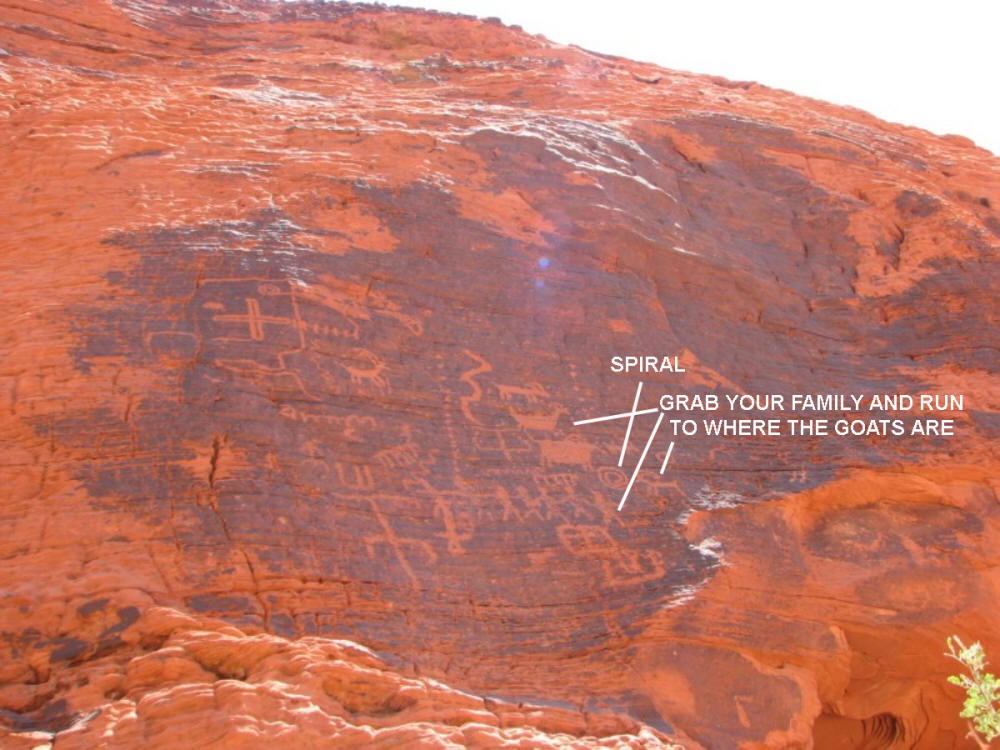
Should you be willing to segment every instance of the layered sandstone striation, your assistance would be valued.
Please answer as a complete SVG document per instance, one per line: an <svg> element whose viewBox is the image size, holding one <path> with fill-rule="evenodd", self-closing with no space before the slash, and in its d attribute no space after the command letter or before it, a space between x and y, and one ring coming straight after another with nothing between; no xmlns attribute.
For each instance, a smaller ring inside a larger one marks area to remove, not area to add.
<svg viewBox="0 0 1000 750"><path fill-rule="evenodd" d="M168 608L150 607L123 632L115 651L93 656L77 668L73 680L60 685L59 701L78 706L98 706L82 715L53 709L34 719L7 713L13 732L5 737L5 747L57 746L84 749L105 746L168 748L192 742L197 746L254 747L461 747L617 748L676 747L657 732L625 717L586 716L576 711L489 699L455 690L432 679L401 675L368 649L348 641L317 637L289 640L276 635L250 634L222 622L193 618Z"/></svg>
<svg viewBox="0 0 1000 750"><path fill-rule="evenodd" d="M761 86L675 72L553 44L495 22L407 10L315 3L4 0L0 5L0 244L0 520L0 743L5 747L217 747L409 745L745 748L971 748L942 652L946 635L957 632L998 656L1000 357L1000 161L961 137L942 137ZM622 513L615 506L629 475L617 466L621 424L572 427L572 420L628 409L637 378L608 371L613 354L679 354L686 374L643 374L647 389L701 393L963 393L955 438L681 440L665 474L642 471Z"/></svg>

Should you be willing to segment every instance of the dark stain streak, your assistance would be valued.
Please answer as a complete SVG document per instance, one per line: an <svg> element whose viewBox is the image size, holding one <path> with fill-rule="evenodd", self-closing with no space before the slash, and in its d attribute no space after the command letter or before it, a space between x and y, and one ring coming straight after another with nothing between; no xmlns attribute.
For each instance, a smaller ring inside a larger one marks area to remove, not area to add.
<svg viewBox="0 0 1000 750"><path fill-rule="evenodd" d="M217 436L213 439L212 452L210 460L210 469L208 477L208 483L211 491L215 492L215 478L217 471L219 458L222 447L226 440L226 436Z"/></svg>
<svg viewBox="0 0 1000 750"><path fill-rule="evenodd" d="M159 149L147 149L115 156L94 167L92 171L98 171L116 162L137 158L162 156L166 151Z"/></svg>

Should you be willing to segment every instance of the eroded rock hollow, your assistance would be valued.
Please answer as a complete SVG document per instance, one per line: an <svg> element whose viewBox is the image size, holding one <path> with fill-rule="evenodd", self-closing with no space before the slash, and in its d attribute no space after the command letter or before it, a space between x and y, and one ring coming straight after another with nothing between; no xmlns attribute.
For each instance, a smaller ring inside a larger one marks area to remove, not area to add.
<svg viewBox="0 0 1000 750"><path fill-rule="evenodd" d="M554 44L492 21L406 10L314 3L11 0L0 5L0 244L0 519L0 736L4 747L680 746L687 748L970 748L943 641L956 632L998 654L998 521L1000 160L960 137L942 137L762 86L680 73ZM572 421L628 409L639 378L650 393L962 393L955 436L904 439L679 438L668 472L642 471L622 512L615 506L631 474L618 463L622 424ZM677 355L685 373L611 373L612 355Z"/></svg>

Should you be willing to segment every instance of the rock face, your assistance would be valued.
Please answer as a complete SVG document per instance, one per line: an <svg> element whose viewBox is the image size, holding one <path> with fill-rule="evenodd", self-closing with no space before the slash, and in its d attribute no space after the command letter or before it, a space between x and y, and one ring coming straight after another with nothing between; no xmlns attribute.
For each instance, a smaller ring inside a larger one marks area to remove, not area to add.
<svg viewBox="0 0 1000 750"><path fill-rule="evenodd" d="M20 0L0 7L0 127L3 137L0 410L0 519L0 721L3 747L208 747L462 745L754 748L971 748L943 652L945 636L956 632L1000 656L998 454L1000 423L1000 161L965 140L884 123L865 114L749 84L673 72L553 44L496 23L416 11L304 3ZM680 440L667 473L641 472L624 511L615 510L629 471L617 467L621 423L572 427L572 420L626 410L639 378L608 372L612 354L678 353L687 373L642 376L647 388L703 393L963 393L954 438Z"/></svg>
<svg viewBox="0 0 1000 750"><path fill-rule="evenodd" d="M470 695L425 678L404 678L369 650L347 641L310 636L292 642L275 635L252 635L223 623L194 619L171 609L152 607L123 630L114 650L130 650L132 657L123 667L121 658L91 658L77 669L74 685L63 688L60 701L100 708L68 717L62 705L33 718L9 714L15 732L7 735L5 747L46 747L57 733L59 747L85 749L105 746L170 748L193 740L196 746L255 747L397 747L406 746L457 747L635 748L668 746L662 735L627 718L585 716L576 711L517 704Z"/></svg>

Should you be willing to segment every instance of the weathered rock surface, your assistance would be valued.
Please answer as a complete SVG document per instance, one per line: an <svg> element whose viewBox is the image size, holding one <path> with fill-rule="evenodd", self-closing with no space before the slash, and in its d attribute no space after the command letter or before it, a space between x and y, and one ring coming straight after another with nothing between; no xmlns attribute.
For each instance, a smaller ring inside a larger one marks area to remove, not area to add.
<svg viewBox="0 0 1000 750"><path fill-rule="evenodd" d="M31 726L22 716L19 730L6 738L12 747L36 747L56 737L59 748L95 748L105 743L135 747L175 747L190 739L202 746L249 747L331 747L464 746L582 748L667 746L659 733L626 718L586 716L574 711L486 699L457 691L431 679L400 676L369 650L347 641L307 637L292 642L277 635L249 635L225 623L196 619L166 608L153 607L123 633L114 652L92 658L78 668L73 683L62 686L60 701L101 707L83 715L53 717L45 731ZM132 652L132 659L123 663L122 652Z"/></svg>
<svg viewBox="0 0 1000 750"><path fill-rule="evenodd" d="M0 520L0 716L4 747L81 747L438 745L768 747L968 747L942 645L956 631L1000 655L998 521L1000 161L965 140L884 123L865 114L757 86L673 72L552 44L498 24L420 12L310 4L20 1L0 4L0 131L3 137L0 254ZM571 427L572 420L627 409L637 379L607 372L608 357L629 352L680 353L688 374L643 377L649 387L694 393L963 393L955 438L684 440L665 474L641 472L625 511L618 513L620 424Z"/></svg>

